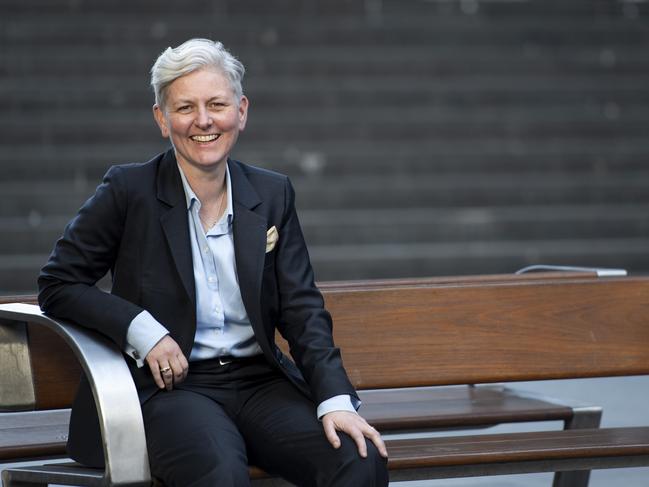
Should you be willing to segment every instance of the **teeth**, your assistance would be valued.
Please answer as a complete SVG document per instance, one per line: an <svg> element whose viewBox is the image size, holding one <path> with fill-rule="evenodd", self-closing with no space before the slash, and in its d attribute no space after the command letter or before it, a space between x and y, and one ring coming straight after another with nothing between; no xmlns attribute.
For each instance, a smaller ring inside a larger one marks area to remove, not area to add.
<svg viewBox="0 0 649 487"><path fill-rule="evenodd" d="M191 137L193 141L204 142L209 142L217 139L218 135L213 134L211 135L196 135Z"/></svg>

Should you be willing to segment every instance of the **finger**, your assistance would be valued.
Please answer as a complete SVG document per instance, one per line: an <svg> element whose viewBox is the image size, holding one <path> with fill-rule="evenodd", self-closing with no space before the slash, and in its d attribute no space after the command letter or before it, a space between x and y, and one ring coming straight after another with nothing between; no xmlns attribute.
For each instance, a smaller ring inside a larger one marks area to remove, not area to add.
<svg viewBox="0 0 649 487"><path fill-rule="evenodd" d="M367 458L367 446L366 442L365 437L362 432L358 429L354 429L354 430L348 433L352 438L356 444L359 454L363 458Z"/></svg>
<svg viewBox="0 0 649 487"><path fill-rule="evenodd" d="M336 431L333 421L325 416L323 419L323 426L326 438L335 449L337 449L340 447L341 443Z"/></svg>
<svg viewBox="0 0 649 487"><path fill-rule="evenodd" d="M179 362L183 370L183 381L186 376L187 376L189 369L189 365L187 360L183 353L179 353L178 358Z"/></svg>
<svg viewBox="0 0 649 487"><path fill-rule="evenodd" d="M174 373L168 361L166 365L159 364L160 370L161 375L166 389L168 391L172 390L173 386L173 381Z"/></svg>
<svg viewBox="0 0 649 487"><path fill-rule="evenodd" d="M184 354L180 353L179 353L177 357L180 363L180 364L183 368L183 369L187 370L189 366L188 362Z"/></svg>
<svg viewBox="0 0 649 487"><path fill-rule="evenodd" d="M158 365L157 361L152 361L147 363L148 364L155 382L158 388L163 389L165 388L165 384L162 378L159 365Z"/></svg>
<svg viewBox="0 0 649 487"><path fill-rule="evenodd" d="M383 440L379 432L373 427L369 426L370 430L365 436L370 439L377 449L382 457L387 458L388 456L387 449Z"/></svg>
<svg viewBox="0 0 649 487"><path fill-rule="evenodd" d="M173 382L177 383L181 382L184 378L185 372L179 361L177 357L170 361L171 370L172 374Z"/></svg>

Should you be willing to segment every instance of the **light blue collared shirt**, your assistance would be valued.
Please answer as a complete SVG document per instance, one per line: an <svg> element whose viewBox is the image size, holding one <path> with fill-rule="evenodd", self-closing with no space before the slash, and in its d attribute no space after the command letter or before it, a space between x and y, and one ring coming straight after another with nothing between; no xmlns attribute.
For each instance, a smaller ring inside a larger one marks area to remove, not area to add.
<svg viewBox="0 0 649 487"><path fill-rule="evenodd" d="M225 175L227 192L227 205L226 210L218 222L205 232L199 216L201 204L187 181L183 172L179 167L187 202L195 282L197 311L197 324L195 338L189 361L213 358L226 355L239 356L253 356L261 353L261 349L256 339L241 297L237 276L232 229L233 212L231 182L229 170L226 165Z"/></svg>
<svg viewBox="0 0 649 487"><path fill-rule="evenodd" d="M190 361L212 358L225 355L240 356L251 356L261 353L241 297L237 276L232 229L232 222L234 217L230 173L226 164L227 207L220 220L205 233L199 215L201 203L191 188L180 166L178 165L186 198L196 293L197 313L197 324L194 344L189 357ZM128 329L126 353L135 359L139 367L144 365L143 359L161 338L169 333L146 309L134 318ZM320 418L329 412L342 410L355 412L350 395L339 395L328 399L319 404L316 415Z"/></svg>

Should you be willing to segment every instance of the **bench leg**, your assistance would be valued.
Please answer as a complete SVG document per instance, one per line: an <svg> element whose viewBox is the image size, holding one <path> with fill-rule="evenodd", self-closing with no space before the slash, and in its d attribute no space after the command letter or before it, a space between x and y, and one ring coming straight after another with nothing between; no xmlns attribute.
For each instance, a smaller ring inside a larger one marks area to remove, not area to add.
<svg viewBox="0 0 649 487"><path fill-rule="evenodd" d="M590 471L586 470L586 471L558 472L555 473L553 484L553 487L566 487L570 486L579 487L587 487L589 482Z"/></svg>
<svg viewBox="0 0 649 487"><path fill-rule="evenodd" d="M593 406L591 407L575 407L572 418L565 422L564 429L592 429L599 428L603 410L599 407ZM587 487L589 482L590 471L587 470L583 471L555 472L553 487Z"/></svg>

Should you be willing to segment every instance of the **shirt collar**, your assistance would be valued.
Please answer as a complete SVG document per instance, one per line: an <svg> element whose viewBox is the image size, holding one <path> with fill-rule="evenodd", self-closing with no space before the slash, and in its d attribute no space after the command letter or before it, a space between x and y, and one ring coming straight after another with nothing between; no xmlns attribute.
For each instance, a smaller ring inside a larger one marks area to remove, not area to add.
<svg viewBox="0 0 649 487"><path fill-rule="evenodd" d="M196 196L187 180L185 175L180 165L178 163L178 167L181 178L185 195L187 209L189 210L194 202L195 201L198 206L197 208L200 210L201 203L197 196ZM227 194L227 205L225 215L226 213L228 221L231 221L233 217L233 203L231 187L232 187L228 164L226 163L225 175Z"/></svg>

